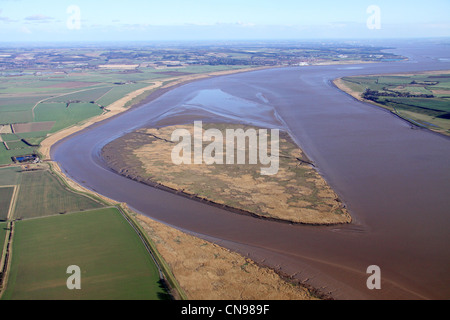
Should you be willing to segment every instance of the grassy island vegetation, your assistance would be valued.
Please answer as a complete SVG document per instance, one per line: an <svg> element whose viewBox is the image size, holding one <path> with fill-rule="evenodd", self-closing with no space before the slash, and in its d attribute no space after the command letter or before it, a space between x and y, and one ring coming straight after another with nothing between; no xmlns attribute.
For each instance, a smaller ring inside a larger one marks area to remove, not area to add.
<svg viewBox="0 0 450 320"><path fill-rule="evenodd" d="M250 165L248 161L242 165L208 165L204 163L200 165L174 165L170 155L174 145L170 139L173 131L177 129L193 130L193 126L186 125L152 129L141 129L112 142L103 149L103 155L114 170L131 178L152 185L162 185L175 192L181 192L198 200L204 200L231 209L236 209L244 213L256 215L257 217L306 224L332 224L349 223L351 218L338 197L314 168L303 152L296 145L287 134L283 133L280 142L280 168L277 174L272 176L263 176L260 171L261 165ZM245 131L256 128L234 124L205 124L204 131L210 128L219 129L224 135L227 129L241 129Z"/></svg>

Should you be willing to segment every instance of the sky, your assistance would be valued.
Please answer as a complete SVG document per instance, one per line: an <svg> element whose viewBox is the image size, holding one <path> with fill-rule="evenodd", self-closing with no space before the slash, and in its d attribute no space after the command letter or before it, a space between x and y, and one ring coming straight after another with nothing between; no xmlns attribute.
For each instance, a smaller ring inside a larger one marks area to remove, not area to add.
<svg viewBox="0 0 450 320"><path fill-rule="evenodd" d="M0 42L18 41L22 42L83 41L140 41L219 40L281 40L304 39L368 39L401 38L450 37L450 0L444 0L367 0L343 0L339 1L321 0L179 0L43 0L0 0Z"/></svg>

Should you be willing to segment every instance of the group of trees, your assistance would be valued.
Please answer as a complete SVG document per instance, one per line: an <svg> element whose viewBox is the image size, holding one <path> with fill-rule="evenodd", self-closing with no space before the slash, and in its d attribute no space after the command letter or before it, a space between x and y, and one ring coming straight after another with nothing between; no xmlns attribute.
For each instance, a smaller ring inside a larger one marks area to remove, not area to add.
<svg viewBox="0 0 450 320"><path fill-rule="evenodd" d="M367 100L378 101L379 97L394 97L415 98L434 98L435 96L431 94L413 94L409 92L401 92L389 90L390 91L380 91L368 89L363 93L363 98Z"/></svg>

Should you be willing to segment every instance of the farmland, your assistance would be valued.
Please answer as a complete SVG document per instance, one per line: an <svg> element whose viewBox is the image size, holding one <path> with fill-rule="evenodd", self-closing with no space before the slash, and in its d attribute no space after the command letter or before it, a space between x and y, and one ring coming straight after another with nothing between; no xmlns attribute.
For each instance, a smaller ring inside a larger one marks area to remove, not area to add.
<svg viewBox="0 0 450 320"><path fill-rule="evenodd" d="M13 246L13 255L7 289L2 298L14 300L28 300L32 299L47 300L91 300L95 299L136 300L146 299L153 300L168 298L165 289L161 286L158 270L138 236L116 208L108 208L88 212L45 218L20 221L15 224L15 232ZM69 276L66 271L70 265L80 266L82 290L67 290L66 281Z"/></svg>
<svg viewBox="0 0 450 320"><path fill-rule="evenodd" d="M237 46L229 45L225 46L217 45L193 47L171 46L166 48L147 46L127 48L41 48L32 50L0 48L0 165L11 165L11 158L20 155L37 153L39 145L48 135L85 121L90 118L108 112L108 107L126 95L149 86L156 81L168 82L186 76L253 67L282 66L293 66L313 64L363 62L375 61L379 62L403 58L382 52L382 48L351 45L336 47L330 44L322 44L313 48L310 44L243 44ZM134 103L142 101L152 91L146 91L125 106L129 107ZM14 143L4 145L5 134L14 134Z"/></svg>
<svg viewBox="0 0 450 320"><path fill-rule="evenodd" d="M1 141L9 141L0 150L0 164L11 164L11 157L22 154L36 153L40 142L50 134L84 121L107 111L106 107L124 95L149 84L120 85L112 83L116 80L111 76L106 83L76 81L70 74L62 78L54 79L50 77L36 76L26 76L18 78L13 77L3 78L0 90L0 122L3 126ZM103 105L96 102L101 98ZM72 76L77 79L77 75Z"/></svg>
<svg viewBox="0 0 450 320"><path fill-rule="evenodd" d="M54 215L98 208L103 207L101 204L83 195L77 194L65 188L58 179L58 178L47 170L27 172L22 173L20 191L18 195L17 202L13 217L23 219L33 218L50 215Z"/></svg>
<svg viewBox="0 0 450 320"><path fill-rule="evenodd" d="M6 168L0 169L0 221L6 221L8 217L8 213L9 213L12 202L15 189L19 183L20 179L18 168L10 167L12 168Z"/></svg>
<svg viewBox="0 0 450 320"><path fill-rule="evenodd" d="M12 163L11 157L20 155L38 153L39 145L48 135L83 122L91 118L108 112L108 107L128 94L150 86L153 80L159 81L171 78L178 73L176 71L166 72L162 70L150 69L133 73L124 73L119 70L89 70L81 74L77 72L69 72L61 74L53 72L46 76L36 72L32 75L28 75L0 77L0 165L7 165ZM219 71L227 68L210 66L208 67L190 68L189 72L182 73L187 75L211 71ZM140 101L152 91L147 91L126 105L130 107L134 102Z"/></svg>
<svg viewBox="0 0 450 320"><path fill-rule="evenodd" d="M377 105L387 109L415 125L429 129L446 135L450 135L450 72L431 72L419 74L354 77L346 77L341 79L337 84L344 90L350 93L357 98Z"/></svg>
<svg viewBox="0 0 450 320"><path fill-rule="evenodd" d="M6 234L6 231L7 223L3 222L0 222L0 257L1 257L4 245L5 238Z"/></svg>
<svg viewBox="0 0 450 320"><path fill-rule="evenodd" d="M0 209L0 220L6 220L6 214L9 209L9 204L12 198L14 187L16 188L15 203L13 213L10 219L24 219L42 217L40 216L54 215L71 212L75 212L103 207L103 204L82 194L76 193L68 189L52 171L50 171L48 165L44 164L30 166L30 170L25 170L20 167L10 167L0 169L0 201L2 205Z"/></svg>
<svg viewBox="0 0 450 320"><path fill-rule="evenodd" d="M157 267L144 245L141 239L116 207L109 207L105 202L71 190L52 172L47 164L36 164L25 167L9 167L0 169L0 219L14 224L14 231L10 248L12 248L6 280L0 293L0 297L7 300L50 299L169 299L166 287L161 284ZM66 268L75 264L82 268L83 291L69 291L66 286L67 275ZM7 222L0 222L0 247L2 252L6 236ZM13 203L11 215L7 216L11 203ZM6 255L2 255L0 261L4 261Z"/></svg>
<svg viewBox="0 0 450 320"><path fill-rule="evenodd" d="M16 167L10 167L8 168L0 168L0 186L7 186L16 185L18 182L19 178L20 168Z"/></svg>
<svg viewBox="0 0 450 320"><path fill-rule="evenodd" d="M0 187L0 221L6 221L8 217L8 214L12 198L14 191L14 187Z"/></svg>

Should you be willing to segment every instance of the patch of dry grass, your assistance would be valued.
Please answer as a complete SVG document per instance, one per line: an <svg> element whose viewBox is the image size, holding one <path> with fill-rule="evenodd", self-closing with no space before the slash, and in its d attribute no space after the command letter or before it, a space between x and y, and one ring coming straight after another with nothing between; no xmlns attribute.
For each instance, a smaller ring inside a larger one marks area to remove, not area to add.
<svg viewBox="0 0 450 320"><path fill-rule="evenodd" d="M318 300L308 289L296 284L291 283L285 280L273 270L259 266L251 260L214 244L192 236L138 214L138 221L156 245L158 251L169 265L173 274L190 300Z"/></svg>

